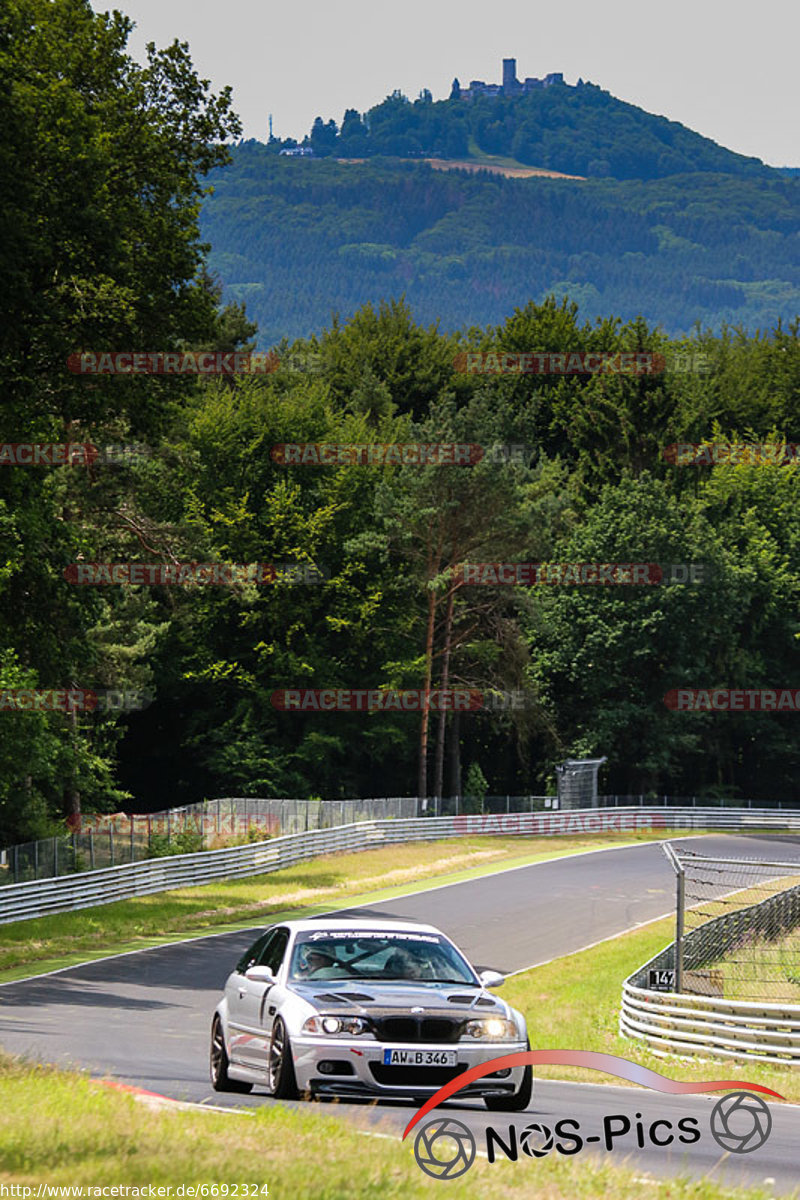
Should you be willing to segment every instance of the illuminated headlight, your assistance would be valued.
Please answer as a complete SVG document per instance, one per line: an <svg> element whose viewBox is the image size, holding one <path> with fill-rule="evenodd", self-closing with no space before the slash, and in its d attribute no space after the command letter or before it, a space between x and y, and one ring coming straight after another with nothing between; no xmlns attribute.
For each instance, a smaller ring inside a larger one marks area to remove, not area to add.
<svg viewBox="0 0 800 1200"><path fill-rule="evenodd" d="M478 1020L471 1020L466 1023L462 1036L488 1041L511 1040L517 1040L519 1036L516 1025L513 1021L499 1018L486 1018Z"/></svg>
<svg viewBox="0 0 800 1200"><path fill-rule="evenodd" d="M368 1022L361 1017L335 1016L319 1016L315 1015L307 1019L302 1028L302 1032L323 1035L357 1035L368 1031Z"/></svg>

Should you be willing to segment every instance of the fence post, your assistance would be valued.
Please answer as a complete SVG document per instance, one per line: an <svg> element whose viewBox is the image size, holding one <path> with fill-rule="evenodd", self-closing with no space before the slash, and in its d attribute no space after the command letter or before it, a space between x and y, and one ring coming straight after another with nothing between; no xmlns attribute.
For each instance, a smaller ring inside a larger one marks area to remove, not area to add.
<svg viewBox="0 0 800 1200"><path fill-rule="evenodd" d="M685 889L685 872L683 867L678 861L677 866L676 906L676 934L675 975L675 993L681 993L683 982L683 947L684 925Z"/></svg>
<svg viewBox="0 0 800 1200"><path fill-rule="evenodd" d="M109 828L109 841L110 861L110 865L113 866L115 865L114 847L114 841L113 828Z"/></svg>
<svg viewBox="0 0 800 1200"><path fill-rule="evenodd" d="M19 845L17 844L14 848L14 881L16 884L19 880L19 866L18 862L19 854Z"/></svg>
<svg viewBox="0 0 800 1200"><path fill-rule="evenodd" d="M38 841L34 841L34 878L38 880L39 861L38 860Z"/></svg>
<svg viewBox="0 0 800 1200"><path fill-rule="evenodd" d="M53 842L53 873L54 877L58 877L58 839L54 835Z"/></svg>
<svg viewBox="0 0 800 1200"><path fill-rule="evenodd" d="M72 837L73 867L73 871L77 871L77 835L73 830Z"/></svg>
<svg viewBox="0 0 800 1200"><path fill-rule="evenodd" d="M93 834L93 829L90 827L89 834L90 867L91 871L95 869L95 858Z"/></svg>

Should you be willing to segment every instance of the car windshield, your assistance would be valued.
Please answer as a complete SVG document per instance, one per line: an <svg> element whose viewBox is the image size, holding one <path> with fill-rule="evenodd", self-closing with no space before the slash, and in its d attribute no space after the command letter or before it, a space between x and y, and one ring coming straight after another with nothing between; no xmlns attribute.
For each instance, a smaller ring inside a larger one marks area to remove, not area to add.
<svg viewBox="0 0 800 1200"><path fill-rule="evenodd" d="M385 931L335 931L315 930L298 935L294 945L289 972L290 980L383 980L452 983L475 986L478 982L472 969L451 943L439 934Z"/></svg>

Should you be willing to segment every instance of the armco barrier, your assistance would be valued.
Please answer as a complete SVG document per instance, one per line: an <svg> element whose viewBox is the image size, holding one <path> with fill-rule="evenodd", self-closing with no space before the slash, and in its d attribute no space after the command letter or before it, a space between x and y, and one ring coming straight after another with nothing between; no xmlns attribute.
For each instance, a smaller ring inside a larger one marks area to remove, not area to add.
<svg viewBox="0 0 800 1200"><path fill-rule="evenodd" d="M143 861L59 878L10 885L0 890L0 924L54 913L96 906L136 896L207 883L224 878L244 877L272 872L321 855L364 850L388 844L470 835L551 836L597 832L707 828L729 830L760 828L772 830L800 829L800 813L748 810L641 808L637 807L545 813L484 814L371 821L274 838L266 842Z"/></svg>
<svg viewBox="0 0 800 1200"><path fill-rule="evenodd" d="M719 997L679 993L658 992L635 986L629 980L624 983L619 1029L623 1036L643 1040L655 1053L741 1059L779 1063L800 1063L800 1006L752 1001L725 1000ZM662 965L668 965L669 960L660 955L647 966L653 966L662 958Z"/></svg>

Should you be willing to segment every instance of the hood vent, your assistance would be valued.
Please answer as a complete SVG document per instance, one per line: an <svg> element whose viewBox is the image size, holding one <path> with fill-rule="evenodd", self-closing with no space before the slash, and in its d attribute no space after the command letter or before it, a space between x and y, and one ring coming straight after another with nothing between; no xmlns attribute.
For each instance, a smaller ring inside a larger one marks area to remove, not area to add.
<svg viewBox="0 0 800 1200"><path fill-rule="evenodd" d="M331 1001L335 1002L350 1003L369 1003L374 1002L374 997L363 993L353 992L329 992L314 995L314 999L320 1001L327 1002Z"/></svg>
<svg viewBox="0 0 800 1200"><path fill-rule="evenodd" d="M497 1007L499 1003L490 997L479 996L477 1000L472 995L451 995L447 998L450 1003L471 1006Z"/></svg>

